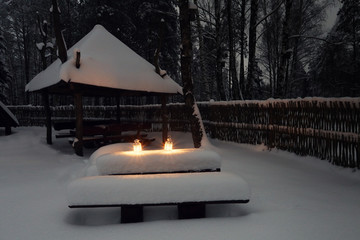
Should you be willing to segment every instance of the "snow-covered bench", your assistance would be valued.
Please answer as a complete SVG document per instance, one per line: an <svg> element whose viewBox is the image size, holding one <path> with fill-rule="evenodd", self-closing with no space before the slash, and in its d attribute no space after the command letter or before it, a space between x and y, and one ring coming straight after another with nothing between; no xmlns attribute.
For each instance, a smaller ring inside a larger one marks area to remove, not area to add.
<svg viewBox="0 0 360 240"><path fill-rule="evenodd" d="M138 222L143 220L143 206L164 205L178 205L179 218L205 217L205 204L224 203L247 203L249 200L249 189L247 183L240 177L234 174L219 172L208 172L204 173L183 173L161 174L129 175L96 176L81 178L72 182L68 188L68 203L70 208L109 207L121 207L121 218L123 223L130 222Z"/></svg>
<svg viewBox="0 0 360 240"><path fill-rule="evenodd" d="M206 217L205 205L217 203L247 203L249 199L249 189L247 183L240 177L233 174L221 172L221 158L216 152L206 149L176 149L170 152L162 150L151 150L138 153L132 152L130 144L113 144L99 149L93 153L90 159L90 165L86 177L75 180L68 187L69 208L110 207L121 207L121 216L122 222L138 222L143 220L143 207L157 205L178 205L178 218L191 218Z"/></svg>

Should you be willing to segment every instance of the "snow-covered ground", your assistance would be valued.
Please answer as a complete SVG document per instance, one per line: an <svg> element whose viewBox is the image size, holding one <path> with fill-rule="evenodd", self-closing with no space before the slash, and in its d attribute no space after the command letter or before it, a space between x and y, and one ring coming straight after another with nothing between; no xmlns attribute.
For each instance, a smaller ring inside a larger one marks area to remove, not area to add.
<svg viewBox="0 0 360 240"><path fill-rule="evenodd" d="M212 140L211 141L222 158L222 170L240 175L250 184L252 195L248 204L235 204L213 205L207 207L208 217L204 219L176 220L176 207L145 207L145 222L132 224L119 224L120 212L119 208L99 209L71 209L67 207L66 187L70 181L84 174L88 158L93 150L86 150L86 157L79 157L75 155L66 139L55 139L52 146L46 145L44 128L37 127L15 128L13 134L7 137L0 128L0 240L79 239L131 239L135 240L188 239L237 239L266 240L322 239L326 240L337 239L360 239L360 172L333 166L325 161L309 157L299 157L289 153L274 150L269 152L264 146L243 145ZM191 147L191 138L189 134L171 133L176 147ZM159 139L161 135L153 134Z"/></svg>

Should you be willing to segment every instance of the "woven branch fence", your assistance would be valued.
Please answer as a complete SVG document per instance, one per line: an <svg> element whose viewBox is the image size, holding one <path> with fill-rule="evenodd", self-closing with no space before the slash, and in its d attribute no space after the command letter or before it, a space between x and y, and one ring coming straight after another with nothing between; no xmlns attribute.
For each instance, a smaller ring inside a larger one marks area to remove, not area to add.
<svg viewBox="0 0 360 240"><path fill-rule="evenodd" d="M271 148L276 148L293 152L299 155L308 155L327 160L332 163L340 166L360 169L360 98L340 98L335 99L319 98L304 98L306 99L285 100L245 101L219 102L202 102L198 104L207 133L210 137L232 142L258 144L264 144ZM147 105L145 106L120 106L121 122L152 122L153 131L161 130L161 114L160 105ZM18 119L21 126L43 126L45 117L43 107L31 106L10 106L9 108ZM183 104L169 104L167 109L169 117L169 130L174 131L189 131L190 127L186 117ZM117 111L116 106L84 106L84 119L105 120L116 119ZM52 108L52 119L56 121L75 119L74 106L60 106Z"/></svg>

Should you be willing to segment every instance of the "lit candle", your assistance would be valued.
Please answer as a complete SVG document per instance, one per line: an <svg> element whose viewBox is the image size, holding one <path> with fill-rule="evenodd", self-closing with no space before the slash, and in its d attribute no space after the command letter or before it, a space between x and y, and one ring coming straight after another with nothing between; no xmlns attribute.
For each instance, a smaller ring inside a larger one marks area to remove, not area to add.
<svg viewBox="0 0 360 240"><path fill-rule="evenodd" d="M171 151L173 148L173 143L170 137L168 137L166 141L164 146L164 150Z"/></svg>
<svg viewBox="0 0 360 240"><path fill-rule="evenodd" d="M141 152L142 151L142 147L139 139L135 139L133 144L133 148L134 152Z"/></svg>

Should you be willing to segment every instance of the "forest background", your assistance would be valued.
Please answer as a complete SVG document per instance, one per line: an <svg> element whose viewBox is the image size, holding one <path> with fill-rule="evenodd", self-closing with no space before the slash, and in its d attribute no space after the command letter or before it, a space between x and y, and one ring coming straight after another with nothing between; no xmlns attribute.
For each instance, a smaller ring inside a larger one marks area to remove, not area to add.
<svg viewBox="0 0 360 240"><path fill-rule="evenodd" d="M196 7L191 24L193 49L192 72L196 99L202 101L214 100L221 101L244 99L292 98L312 96L335 97L357 97L360 90L360 0L200 0L193 0ZM66 44L70 47L88 33L96 24L100 24L141 56L153 64L160 37L162 41L159 58L160 66L177 82L181 84L180 67L180 33L178 0L143 1L137 0L116 1L106 0L59 0L63 33ZM0 101L10 105L42 105L41 94L25 94L25 85L37 74L57 58L57 49L51 15L51 0L0 0ZM339 8L335 24L329 29L325 29L328 8ZM52 96L50 100L52 105L64 105L74 103L71 97ZM109 98L97 98L84 101L87 105L110 105L113 100ZM156 99L145 97L139 103L155 103ZM132 104L135 100L127 99L121 103Z"/></svg>

